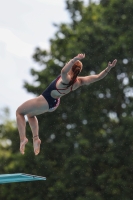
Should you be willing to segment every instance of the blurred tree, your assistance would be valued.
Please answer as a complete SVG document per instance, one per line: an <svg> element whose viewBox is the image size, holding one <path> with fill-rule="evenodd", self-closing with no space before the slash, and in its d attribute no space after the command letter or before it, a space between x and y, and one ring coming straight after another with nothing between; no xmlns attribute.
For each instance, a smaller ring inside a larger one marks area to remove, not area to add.
<svg viewBox="0 0 133 200"><path fill-rule="evenodd" d="M77 90L62 98L60 107L54 113L47 113L38 117L40 128L40 136L42 140L41 151L37 157L34 158L31 139L27 144L25 156L21 156L18 152L18 135L17 130L13 130L11 135L7 130L6 135L13 142L9 149L12 153L10 157L5 159L7 164L6 168L2 169L9 173L20 172L35 174L48 177L46 182L20 183L9 184L8 186L2 185L1 199L27 199L37 200L41 199L54 200L59 199L68 200L83 200L87 199L92 200L124 200L126 199L131 200L133 197L133 182L132 176L133 162L132 155L133 147L132 143L133 139L132 129L133 125L133 105L132 101L133 77L131 73L132 55L132 42L133 38L131 33L132 27L132 19L131 15L133 7L131 0L124 2L120 0L101 1L99 5L92 3L85 7L81 0L66 0L66 8L69 12L72 20L70 24L64 24L56 25L58 29L54 38L50 40L50 51L43 50L38 47L33 56L34 61L41 65L41 70L38 71L31 68L31 75L35 77L32 85L25 81L25 87L27 91L39 95L60 72L61 69L67 61L80 52L86 53L86 57L83 61L84 68L81 75L93 74L98 73L106 67L109 60L118 59L118 63L116 68L111 70L107 77L100 81L89 86L85 86ZM27 136L31 138L31 131L27 125ZM33 84L38 82L38 87Z"/></svg>
<svg viewBox="0 0 133 200"><path fill-rule="evenodd" d="M0 121L1 123L5 123L5 122L10 120L10 111L8 107L4 107L4 108L0 110Z"/></svg>

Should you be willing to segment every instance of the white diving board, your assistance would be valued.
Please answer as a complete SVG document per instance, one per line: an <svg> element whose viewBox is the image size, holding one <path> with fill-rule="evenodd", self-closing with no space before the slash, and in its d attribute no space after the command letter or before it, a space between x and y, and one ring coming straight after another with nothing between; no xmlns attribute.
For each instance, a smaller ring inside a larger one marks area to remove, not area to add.
<svg viewBox="0 0 133 200"><path fill-rule="evenodd" d="M0 175L0 184L8 183L19 182L34 181L46 180L46 177L38 176L29 174L21 173L16 173L12 174L4 174Z"/></svg>

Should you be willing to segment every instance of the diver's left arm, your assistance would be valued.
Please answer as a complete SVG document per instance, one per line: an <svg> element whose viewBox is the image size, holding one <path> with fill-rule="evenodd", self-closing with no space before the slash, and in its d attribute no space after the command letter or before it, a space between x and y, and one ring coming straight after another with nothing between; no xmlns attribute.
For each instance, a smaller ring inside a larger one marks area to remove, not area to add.
<svg viewBox="0 0 133 200"><path fill-rule="evenodd" d="M79 78L81 85L89 85L89 84L100 80L104 78L113 67L115 67L115 66L117 62L116 58L112 63L110 61L108 64L107 68L98 74L94 75L87 76L83 77L79 77Z"/></svg>
<svg viewBox="0 0 133 200"><path fill-rule="evenodd" d="M79 54L76 56L67 63L66 64L62 69L61 71L61 75L63 82L69 82L70 81L68 77L68 74L74 64L77 60L80 60L84 58L85 56L85 54Z"/></svg>
<svg viewBox="0 0 133 200"><path fill-rule="evenodd" d="M67 74L70 70L76 61L79 60L83 59L85 56L85 54L79 54L76 56L67 63L66 64L63 68L62 67L61 73Z"/></svg>

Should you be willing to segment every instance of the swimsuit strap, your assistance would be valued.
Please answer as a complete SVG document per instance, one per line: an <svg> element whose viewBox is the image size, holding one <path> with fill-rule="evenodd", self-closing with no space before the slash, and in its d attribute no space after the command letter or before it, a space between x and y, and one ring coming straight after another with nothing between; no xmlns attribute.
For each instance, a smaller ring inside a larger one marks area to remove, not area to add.
<svg viewBox="0 0 133 200"><path fill-rule="evenodd" d="M65 94L67 93L62 93L58 90L67 90L69 88L58 89L56 86L56 90L61 94ZM75 82L72 84L70 89L72 89L69 91L72 91L73 86L76 81L75 79ZM57 82L60 78L62 76L59 76L56 81L56 84Z"/></svg>

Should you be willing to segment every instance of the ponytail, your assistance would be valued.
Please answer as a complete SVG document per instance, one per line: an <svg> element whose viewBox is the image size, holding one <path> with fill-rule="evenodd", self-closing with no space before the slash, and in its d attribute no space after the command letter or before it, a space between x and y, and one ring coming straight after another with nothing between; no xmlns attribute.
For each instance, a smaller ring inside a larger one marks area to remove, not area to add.
<svg viewBox="0 0 133 200"><path fill-rule="evenodd" d="M67 85L67 88L74 84L76 79L80 72L82 68L82 63L78 60L77 60L72 67L73 75L73 76L69 83L67 84L63 83L63 85Z"/></svg>

